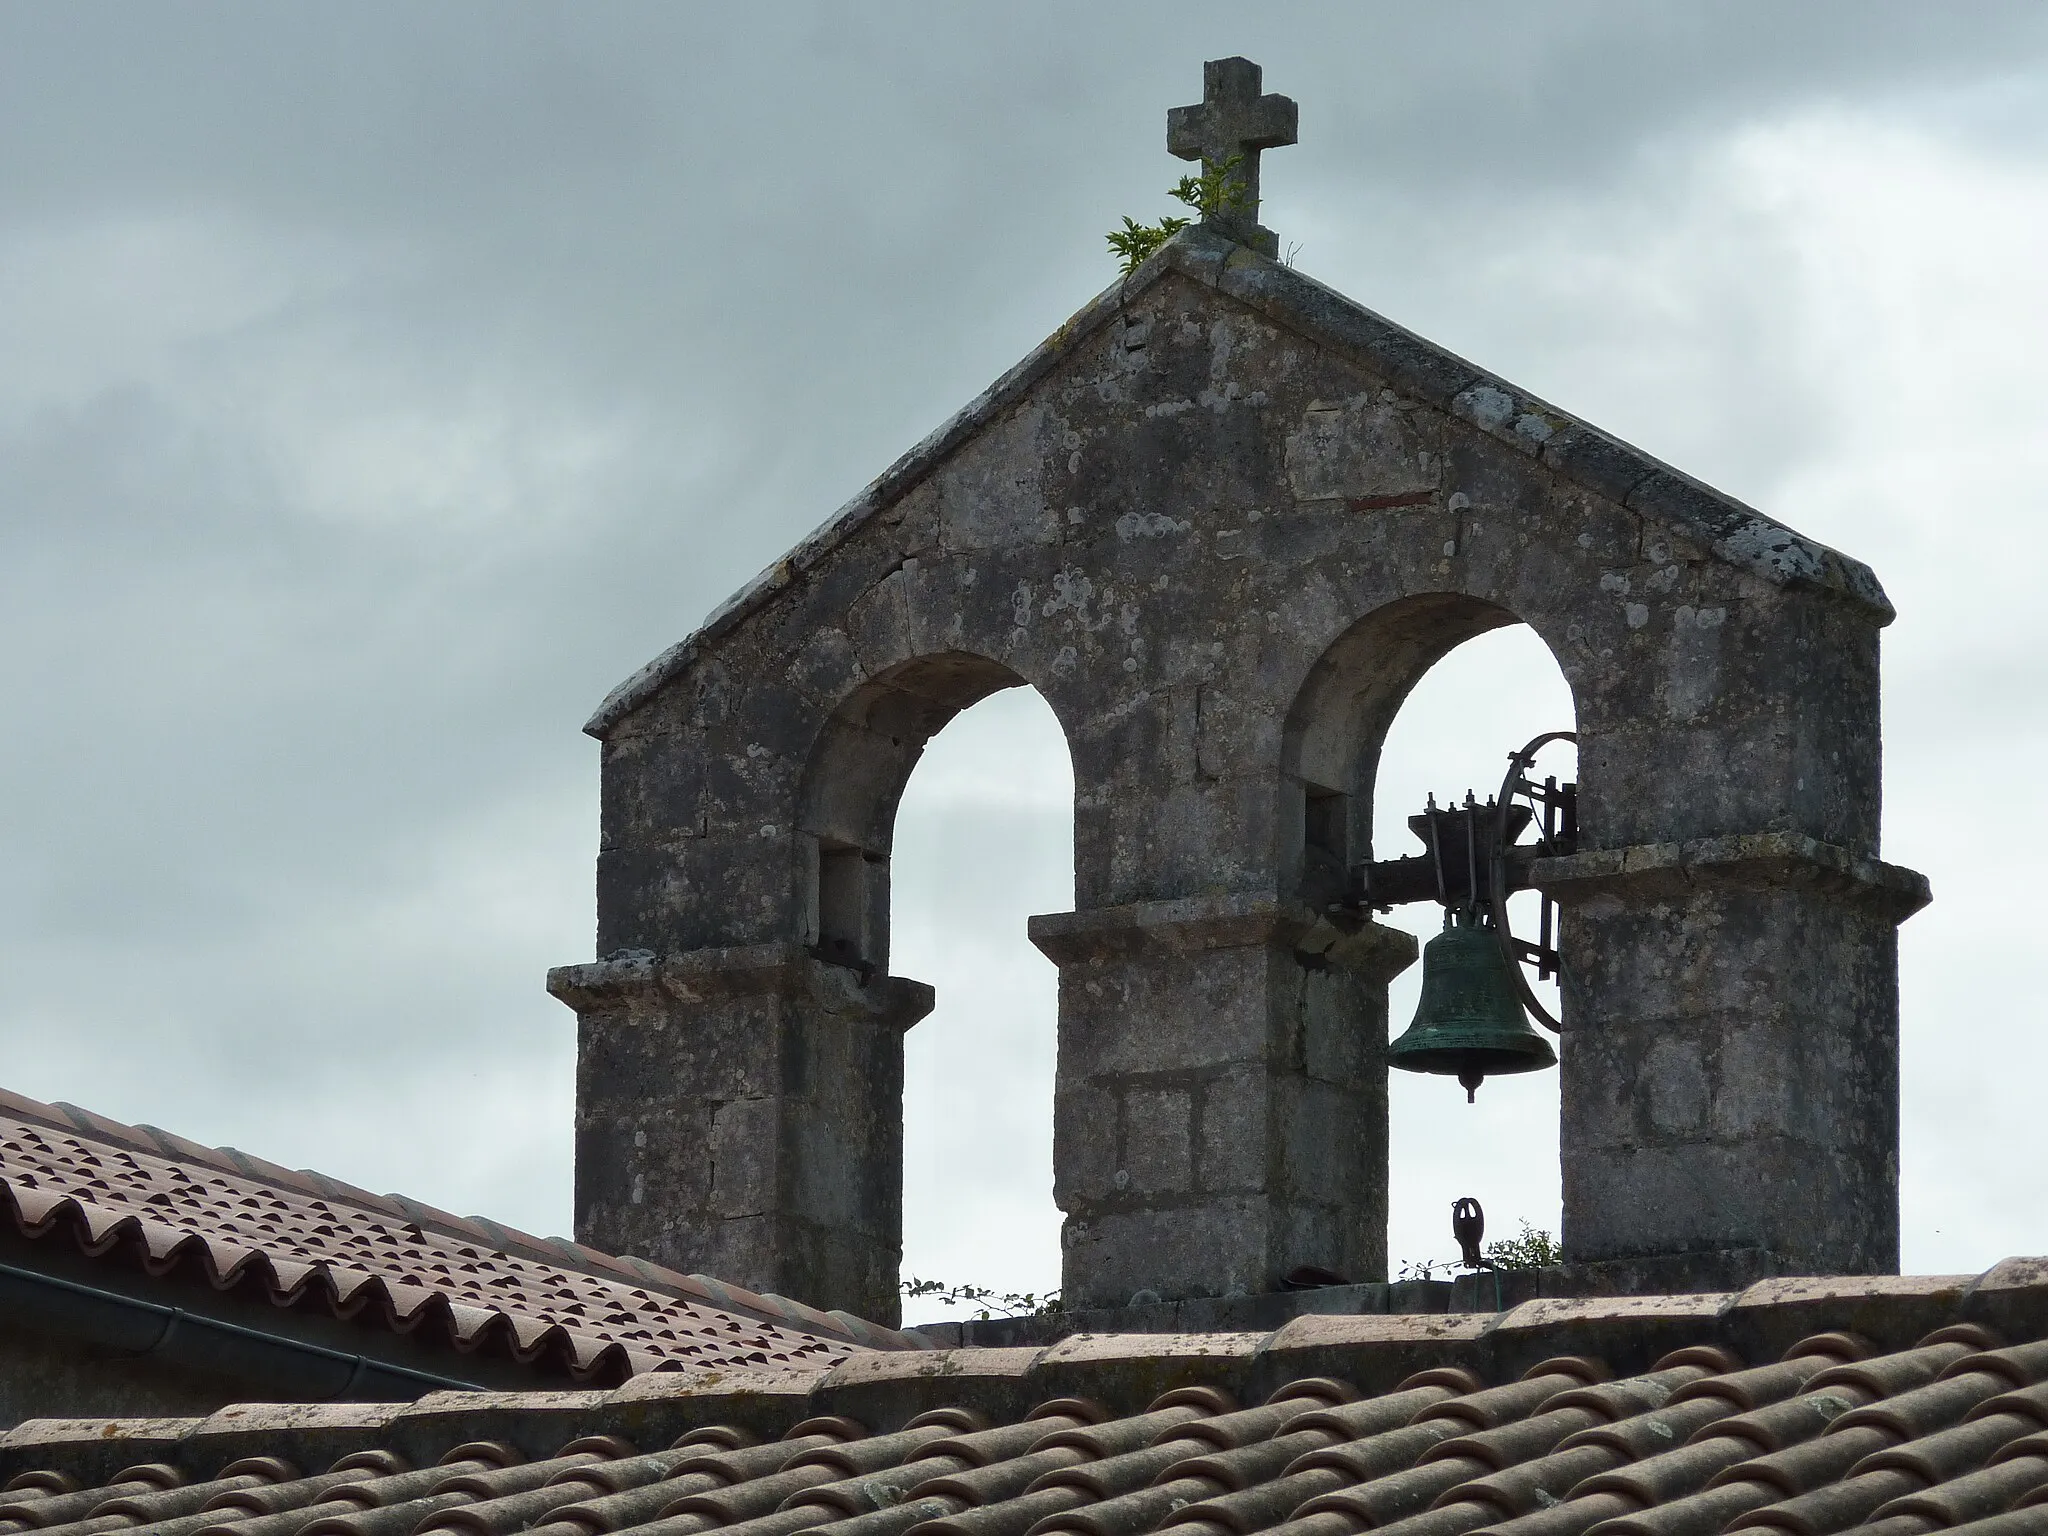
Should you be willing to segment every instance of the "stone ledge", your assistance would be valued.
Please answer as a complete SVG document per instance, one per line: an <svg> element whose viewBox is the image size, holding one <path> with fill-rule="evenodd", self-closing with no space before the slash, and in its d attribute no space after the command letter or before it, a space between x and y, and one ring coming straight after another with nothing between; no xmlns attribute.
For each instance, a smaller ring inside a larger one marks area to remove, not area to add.
<svg viewBox="0 0 2048 1536"><path fill-rule="evenodd" d="M1153 950L1176 954L1277 943L1290 944L1314 926L1314 917L1304 909L1292 909L1269 895L1233 894L1151 901L1106 908L1031 916L1027 924L1030 941L1056 965L1076 965Z"/></svg>
<svg viewBox="0 0 2048 1536"><path fill-rule="evenodd" d="M550 994L578 1011L678 1000L697 1001L756 994L785 986L808 956L801 947L790 942L700 950L673 956L660 956L649 950L624 950L600 960L550 968L545 983Z"/></svg>
<svg viewBox="0 0 2048 1536"><path fill-rule="evenodd" d="M550 994L580 1013L616 1011L632 1016L664 1016L672 1003L704 1003L771 993L804 996L834 1014L893 1023L907 1030L935 1007L935 991L929 984L896 975L864 978L856 970L817 959L806 947L791 942L706 949L662 957L645 950L624 951L601 960L551 968L545 981Z"/></svg>
<svg viewBox="0 0 2048 1536"><path fill-rule="evenodd" d="M475 1392L435 1392L396 1409L375 1442L397 1451L415 1466L432 1464L454 1446L472 1440L494 1440L512 1446L530 1459L546 1455L548 1446L564 1444L594 1414L606 1409L613 1392L565 1390L527 1393Z"/></svg>
<svg viewBox="0 0 2048 1536"><path fill-rule="evenodd" d="M1364 975L1385 979L1408 967L1417 954L1416 941L1405 931L1354 920L1339 925L1299 904L1262 893L1233 893L1133 903L1114 907L1034 916L1029 919L1029 938L1040 951L1060 966L1082 965L1151 953L1182 955L1203 951L1268 945L1292 949Z"/></svg>
<svg viewBox="0 0 2048 1536"><path fill-rule="evenodd" d="M401 1405L349 1402L282 1404L244 1404L227 1406L198 1422L184 1438L186 1455L224 1464L243 1457L264 1455L281 1435L303 1450L294 1463L302 1466L334 1461L358 1448L364 1438L388 1434Z"/></svg>
<svg viewBox="0 0 2048 1536"><path fill-rule="evenodd" d="M1869 904L1900 922L1933 899L1926 876L1798 833L1766 832L1586 852L1537 861L1530 867L1534 886L1568 906L1599 896L1624 894L1636 900L1681 896L1700 886L1797 889L1825 892Z"/></svg>
<svg viewBox="0 0 2048 1536"><path fill-rule="evenodd" d="M1389 1283L1375 1282L1226 1297L1195 1298L1031 1316L918 1324L916 1332L941 1347L985 1347L1048 1346L1075 1334L1130 1334L1151 1336L1254 1329L1274 1330L1306 1315L1377 1316L1445 1313L1453 1309L1453 1283L1446 1280L1413 1280Z"/></svg>
<svg viewBox="0 0 2048 1536"><path fill-rule="evenodd" d="M856 1356L828 1370L697 1370L646 1375L612 1392L437 1393L405 1407L238 1408L201 1420L30 1421L0 1439L0 1482L33 1466L97 1480L141 1459L171 1462L191 1477L213 1476L229 1452L279 1455L311 1465L381 1445L426 1466L466 1440L499 1439L537 1457L580 1435L618 1434L643 1447L664 1444L693 1429L727 1423L770 1439L818 1413L849 1413L875 1432L888 1432L932 1408L965 1405L1008 1423L1052 1396L1086 1395L1118 1415L1137 1412L1162 1391L1208 1384L1255 1403L1288 1381L1324 1374L1377 1394L1417 1370L1456 1368L1487 1384L1511 1380L1538 1360L1564 1355L1591 1356L1616 1375L1639 1373L1672 1349L1712 1348L1754 1365L1774 1360L1806 1337L1841 1330L1876 1352L1908 1348L1934 1330L1972 1323L2014 1342L2048 1338L2048 1258L2015 1258L1977 1276L1786 1277L1761 1281L1737 1293L1536 1299L1501 1313L1303 1315L1270 1332L1076 1335L1053 1347L967 1348Z"/></svg>
<svg viewBox="0 0 2048 1536"><path fill-rule="evenodd" d="M1827 1330L1839 1330L1867 1339L1887 1341L1910 1332L1917 1337L1949 1324L1973 1320L1964 1304L1976 1276L1787 1276L1761 1281L1734 1298L1722 1321L1732 1347L1748 1358L1777 1358L1800 1339ZM2027 1331L2038 1337L2048 1329L2048 1316L2029 1321Z"/></svg>
<svg viewBox="0 0 2048 1536"><path fill-rule="evenodd" d="M126 1419L29 1419L0 1437L0 1484L27 1470L50 1466L63 1471L84 1486L104 1485L121 1468L152 1462L169 1462L187 1448L195 1431L207 1421L201 1418L162 1417ZM366 1433L361 1448L371 1448L376 1438Z"/></svg>
<svg viewBox="0 0 2048 1536"><path fill-rule="evenodd" d="M1733 1292L1682 1295L1539 1298L1513 1308L1483 1337L1490 1353L1490 1379L1513 1379L1545 1359L1563 1355L1579 1355L1601 1360L1620 1374L1687 1347L1726 1345L1721 1320L1739 1297Z"/></svg>
<svg viewBox="0 0 2048 1536"><path fill-rule="evenodd" d="M2007 1337L2016 1338L2041 1325L2044 1295L2048 1295L2048 1257L2013 1257L2002 1261L1973 1281L1961 1305L1966 1319L1992 1328Z"/></svg>
<svg viewBox="0 0 2048 1536"><path fill-rule="evenodd" d="M1381 1316L1498 1313L1541 1299L1660 1297L1739 1292L1764 1279L1786 1275L1793 1266L1780 1255L1757 1247L1586 1262L1527 1270L1466 1272L1444 1279L1373 1282L1237 1296L1180 1299L1130 1306L1007 1318L918 1324L916 1335L941 1348L1045 1346L1080 1333L1156 1335L1284 1327L1297 1318L1316 1315Z"/></svg>
<svg viewBox="0 0 2048 1536"><path fill-rule="evenodd" d="M1491 1379L1492 1353L1489 1338L1501 1319L1490 1314L1440 1314L1368 1317L1302 1316L1273 1335L1257 1360L1258 1372L1253 1391L1272 1391L1287 1380L1322 1375L1346 1381L1365 1395L1386 1392L1417 1371L1450 1368L1469 1372L1482 1383Z"/></svg>
<svg viewBox="0 0 2048 1536"><path fill-rule="evenodd" d="M1661 1296L1740 1291L1760 1281L1790 1273L1793 1267L1783 1256L1763 1248L1739 1248L1581 1262L1523 1271L1468 1272L1454 1277L1449 1308L1452 1312L1500 1310L1538 1299Z"/></svg>

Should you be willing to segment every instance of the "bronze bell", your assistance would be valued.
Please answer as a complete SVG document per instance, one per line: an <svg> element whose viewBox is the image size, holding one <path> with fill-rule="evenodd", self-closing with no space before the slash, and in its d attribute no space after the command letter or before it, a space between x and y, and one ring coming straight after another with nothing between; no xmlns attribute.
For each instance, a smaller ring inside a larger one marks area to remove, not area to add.
<svg viewBox="0 0 2048 1536"><path fill-rule="evenodd" d="M1455 1076L1472 1101L1485 1076L1535 1071L1557 1065L1552 1046L1531 1028L1518 997L1496 931L1462 914L1424 947L1421 993L1415 1018L1405 1033L1390 1046L1391 1065L1406 1070Z"/></svg>

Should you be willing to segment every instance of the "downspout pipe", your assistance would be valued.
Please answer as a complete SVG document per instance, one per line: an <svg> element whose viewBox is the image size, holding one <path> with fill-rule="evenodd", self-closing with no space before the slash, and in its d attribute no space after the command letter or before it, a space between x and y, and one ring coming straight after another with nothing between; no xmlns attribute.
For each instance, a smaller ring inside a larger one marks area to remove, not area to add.
<svg viewBox="0 0 2048 1536"><path fill-rule="evenodd" d="M36 1317L58 1330L135 1358L160 1357L168 1364L260 1382L260 1390L287 1393L293 1401L409 1402L433 1390L482 1390L478 1384L336 1350L280 1334L246 1327L198 1313L0 1263L0 1312L19 1318Z"/></svg>

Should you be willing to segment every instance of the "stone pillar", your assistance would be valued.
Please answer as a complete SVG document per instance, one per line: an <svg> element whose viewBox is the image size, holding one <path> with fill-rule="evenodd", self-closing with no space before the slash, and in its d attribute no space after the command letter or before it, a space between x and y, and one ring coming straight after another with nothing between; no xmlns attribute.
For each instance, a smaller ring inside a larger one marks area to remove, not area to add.
<svg viewBox="0 0 2048 1536"><path fill-rule="evenodd" d="M1271 1291L1297 1266L1313 1265L1359 1281L1385 1278L1387 1202L1386 983L1415 958L1412 936L1368 923L1347 933L1267 898L1220 897L1163 901L1033 918L1030 937L1060 968L1059 1044L1055 1102L1054 1195L1063 1212L1064 1294L1070 1307L1124 1306L1142 1291L1167 1299Z"/></svg>
<svg viewBox="0 0 2048 1536"><path fill-rule="evenodd" d="M1563 1246L1567 1263L1620 1263L1687 1254L1718 1255L1734 1280L1761 1272L1837 1274L1896 1272L1899 1258L1897 924L1930 899L1924 876L1794 834L1777 833L1594 852L1538 863L1534 879L1562 904L1564 949L1578 985L1567 990L1562 1089Z"/></svg>
<svg viewBox="0 0 2048 1536"><path fill-rule="evenodd" d="M852 968L820 962L799 944L765 944L660 957L641 949L549 972L549 991L578 1012L575 1225L578 1241L893 1325L899 1317L903 1033L934 1006L929 985L891 976L862 981Z"/></svg>

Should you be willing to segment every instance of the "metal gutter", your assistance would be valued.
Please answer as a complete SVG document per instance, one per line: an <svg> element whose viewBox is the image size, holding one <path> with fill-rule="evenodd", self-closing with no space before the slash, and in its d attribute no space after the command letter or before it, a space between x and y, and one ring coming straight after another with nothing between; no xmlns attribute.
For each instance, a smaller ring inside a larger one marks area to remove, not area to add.
<svg viewBox="0 0 2048 1536"><path fill-rule="evenodd" d="M0 1312L38 1314L62 1330L137 1358L161 1355L167 1362L213 1373L264 1378L267 1387L282 1384L300 1400L410 1401L434 1390L484 1391L478 1384L328 1348L285 1335L250 1328L198 1313L0 1263ZM318 1392L321 1372L330 1373L335 1385Z"/></svg>

